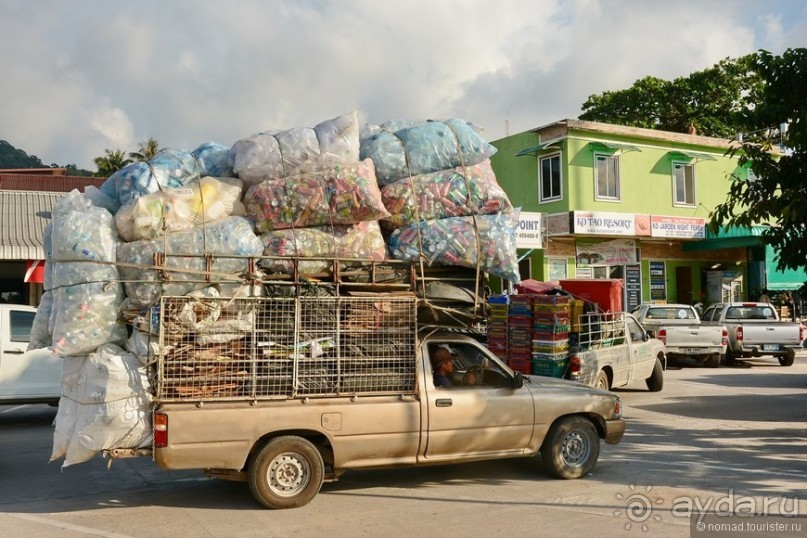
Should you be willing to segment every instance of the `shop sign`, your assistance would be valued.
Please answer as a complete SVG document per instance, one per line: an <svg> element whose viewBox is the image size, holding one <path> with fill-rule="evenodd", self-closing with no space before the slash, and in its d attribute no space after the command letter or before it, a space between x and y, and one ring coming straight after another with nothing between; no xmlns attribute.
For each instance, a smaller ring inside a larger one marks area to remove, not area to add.
<svg viewBox="0 0 807 538"><path fill-rule="evenodd" d="M618 239L602 241L582 240L576 240L576 260L578 266L597 265L621 265L637 263L636 248L635 240Z"/></svg>
<svg viewBox="0 0 807 538"><path fill-rule="evenodd" d="M522 211L519 215L516 230L516 248L542 248L542 227L541 213L527 212Z"/></svg>
<svg viewBox="0 0 807 538"><path fill-rule="evenodd" d="M651 236L665 238L692 239L700 239L705 238L706 222L705 218L674 217L670 216L659 216L653 215L651 218Z"/></svg>
<svg viewBox="0 0 807 538"><path fill-rule="evenodd" d="M573 211L573 219L574 233L579 234L636 236L635 214L601 212Z"/></svg>

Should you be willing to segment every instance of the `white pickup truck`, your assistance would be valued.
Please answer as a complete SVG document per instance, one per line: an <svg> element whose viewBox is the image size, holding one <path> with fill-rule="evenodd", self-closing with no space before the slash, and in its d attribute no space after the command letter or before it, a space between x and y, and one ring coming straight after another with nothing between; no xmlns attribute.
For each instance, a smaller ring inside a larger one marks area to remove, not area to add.
<svg viewBox="0 0 807 538"><path fill-rule="evenodd" d="M758 357L765 355L775 356L782 366L790 366L794 363L796 349L800 347L804 336L804 329L799 322L782 322L779 318L775 307L769 303L751 302L716 303L708 307L702 317L703 323L726 325L729 340L725 358L726 364L733 364L736 359Z"/></svg>
<svg viewBox="0 0 807 538"><path fill-rule="evenodd" d="M642 304L632 311L638 322L652 335L664 342L666 349L666 356L670 359L690 358L702 362L709 367L718 367L726 352L728 341L728 333L725 326L718 324L702 324L697 312L693 306L684 304Z"/></svg>
<svg viewBox="0 0 807 538"><path fill-rule="evenodd" d="M0 404L37 403L57 404L61 395L61 360L48 349L42 349L27 351L32 326L36 311L34 307L11 304L0 304Z"/></svg>

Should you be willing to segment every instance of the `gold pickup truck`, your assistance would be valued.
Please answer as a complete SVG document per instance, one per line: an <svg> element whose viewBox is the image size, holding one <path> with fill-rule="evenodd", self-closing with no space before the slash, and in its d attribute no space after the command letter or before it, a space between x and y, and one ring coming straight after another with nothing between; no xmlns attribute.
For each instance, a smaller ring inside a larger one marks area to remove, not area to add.
<svg viewBox="0 0 807 538"><path fill-rule="evenodd" d="M268 508L300 507L313 499L325 481L334 481L347 470L465 462L503 458L540 456L548 472L560 478L582 478L596 465L602 440L611 444L619 443L625 429L618 396L573 382L514 373L474 337L456 332L417 327L415 298L396 295L374 297L254 298L237 307L251 314L252 324L242 325L243 338L212 346L191 341L204 333L185 334L160 327L162 352L158 361L153 458L165 469L203 469L209 476L246 481L257 500ZM172 312L187 310L188 297L165 298L161 309L164 319ZM441 357L437 382L433 365ZM447 351L453 367L444 366ZM245 300L228 299L227 307Z"/></svg>

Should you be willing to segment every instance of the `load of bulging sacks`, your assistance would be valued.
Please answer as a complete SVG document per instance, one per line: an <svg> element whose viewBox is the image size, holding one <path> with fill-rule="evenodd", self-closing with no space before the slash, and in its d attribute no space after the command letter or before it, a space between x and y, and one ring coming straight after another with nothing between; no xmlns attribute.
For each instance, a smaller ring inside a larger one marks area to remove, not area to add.
<svg viewBox="0 0 807 538"><path fill-rule="evenodd" d="M263 257L260 270L270 273L289 272L296 257L301 274L326 270L325 258L385 261L392 259L477 269L517 283L519 279L515 242L516 216L489 163L496 149L482 138L475 126L462 120L389 122L360 128L357 111L309 127L257 133L227 146L208 141L192 151L165 149L150 160L129 165L109 177L100 188L90 187L69 193L57 203L45 235L46 264L45 290L32 330L30 349L49 347L63 357L62 394L57 415L51 461L64 457L63 467L84 461L107 449L150 447L154 348L150 310L163 294L226 297L256 293L241 284L241 276L249 270L248 257ZM176 312L171 322L194 331L202 342L224 342L242 337L252 331L252 312L225 308L205 313ZM202 254L210 255L214 266L208 266ZM158 268L153 261L162 255L164 261ZM142 312L132 319L123 312Z"/></svg>

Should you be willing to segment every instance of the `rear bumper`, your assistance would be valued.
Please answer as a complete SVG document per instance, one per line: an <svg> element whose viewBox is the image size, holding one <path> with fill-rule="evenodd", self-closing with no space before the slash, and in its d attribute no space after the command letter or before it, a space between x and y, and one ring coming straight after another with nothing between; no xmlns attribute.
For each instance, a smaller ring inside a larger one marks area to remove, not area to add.
<svg viewBox="0 0 807 538"><path fill-rule="evenodd" d="M615 444L619 443L625 431L625 421L620 418L618 419L605 420L605 435L604 439L606 444Z"/></svg>

